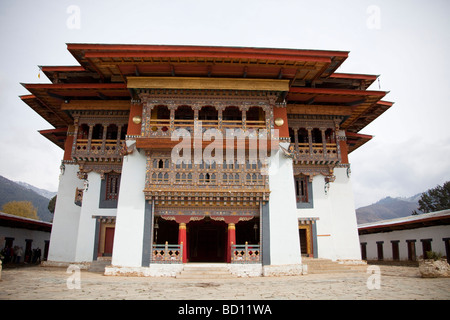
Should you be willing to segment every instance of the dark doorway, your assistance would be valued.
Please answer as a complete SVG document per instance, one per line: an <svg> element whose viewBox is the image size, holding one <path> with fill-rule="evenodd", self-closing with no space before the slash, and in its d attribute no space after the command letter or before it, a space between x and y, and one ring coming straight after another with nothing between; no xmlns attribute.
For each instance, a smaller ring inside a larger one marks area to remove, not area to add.
<svg viewBox="0 0 450 320"><path fill-rule="evenodd" d="M247 242L247 244L251 244L258 245L260 244L259 222L259 218L254 218L248 221L239 221L236 225L236 244L243 245Z"/></svg>
<svg viewBox="0 0 450 320"><path fill-rule="evenodd" d="M307 236L306 229L299 229L300 243L301 253L302 255L306 255L308 254L307 245Z"/></svg>
<svg viewBox="0 0 450 320"><path fill-rule="evenodd" d="M188 225L188 239L189 253L188 260L191 262L226 262L227 224L220 221L214 221L207 217L200 221L191 221Z"/></svg>
<svg viewBox="0 0 450 320"><path fill-rule="evenodd" d="M112 256L113 248L114 236L115 228L111 227L106 227L105 230L105 239L104 256Z"/></svg>
<svg viewBox="0 0 450 320"><path fill-rule="evenodd" d="M431 252L432 250L432 248L431 243L432 239L421 239L420 241L422 242L423 258L424 259L428 259L427 252Z"/></svg>

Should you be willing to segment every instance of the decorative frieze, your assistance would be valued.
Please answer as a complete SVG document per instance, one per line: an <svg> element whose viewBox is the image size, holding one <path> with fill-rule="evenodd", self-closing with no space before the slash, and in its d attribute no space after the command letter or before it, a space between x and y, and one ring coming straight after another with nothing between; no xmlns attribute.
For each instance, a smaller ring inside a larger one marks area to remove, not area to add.
<svg viewBox="0 0 450 320"><path fill-rule="evenodd" d="M108 173L112 172L120 174L122 171L122 164L121 162L115 163L101 163L83 162L79 162L79 178L82 179L86 179L89 172L94 172L99 173L102 180L105 178L105 174Z"/></svg>
<svg viewBox="0 0 450 320"><path fill-rule="evenodd" d="M295 176L303 174L309 177L309 181L312 182L315 175L321 175L328 179L328 182L333 182L334 180L334 165L295 165L293 166L294 176Z"/></svg>
<svg viewBox="0 0 450 320"><path fill-rule="evenodd" d="M212 126L221 131L227 126L236 127L235 123L229 124L224 121L222 115L223 111L228 107L237 107L242 114L238 127L244 130L251 129L265 129L269 131L273 126L273 108L278 97L279 92L242 91L215 90L140 90L138 94L143 107L143 117L141 133L143 137L170 137L174 129L179 127L186 129L191 132L196 126L199 112L202 108L207 106L212 107L217 111L217 120L206 120L209 127ZM265 113L265 118L261 123L247 122L247 118L246 114L250 107L260 107ZM181 106L190 106L194 112L194 116L190 119L179 121L175 119L175 111ZM166 106L170 111L170 119L152 119L151 113L153 109L158 106Z"/></svg>

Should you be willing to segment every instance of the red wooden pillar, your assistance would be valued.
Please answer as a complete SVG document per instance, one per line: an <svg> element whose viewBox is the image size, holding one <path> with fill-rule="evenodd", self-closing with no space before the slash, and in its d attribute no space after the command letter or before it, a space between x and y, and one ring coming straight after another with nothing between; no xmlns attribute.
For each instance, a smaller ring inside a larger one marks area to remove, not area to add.
<svg viewBox="0 0 450 320"><path fill-rule="evenodd" d="M235 225L234 223L229 223L228 226L228 230L227 253L227 262L230 263L231 263L231 254L232 256L231 246L236 244L236 240Z"/></svg>
<svg viewBox="0 0 450 320"><path fill-rule="evenodd" d="M182 244L182 262L185 263L187 262L187 244L186 227L186 223L179 223L179 229L178 240L178 244Z"/></svg>

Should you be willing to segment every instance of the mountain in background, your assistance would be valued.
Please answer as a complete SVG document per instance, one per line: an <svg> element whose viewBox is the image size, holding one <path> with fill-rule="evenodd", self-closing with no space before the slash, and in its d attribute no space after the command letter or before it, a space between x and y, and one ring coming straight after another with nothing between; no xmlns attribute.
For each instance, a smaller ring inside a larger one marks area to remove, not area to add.
<svg viewBox="0 0 450 320"><path fill-rule="evenodd" d="M48 206L49 200L57 193L46 190L37 188L25 182L14 182L4 177L0 176L0 209L6 203L12 201L31 201L37 209L40 220L50 222L53 220L53 214L49 213ZM420 193L412 197L408 198L396 197L398 198L386 197L371 205L356 209L357 223L360 224L408 216L411 216L413 210L417 210L418 206L418 201L423 193Z"/></svg>
<svg viewBox="0 0 450 320"><path fill-rule="evenodd" d="M8 179L0 175L0 211L3 205L11 201L30 201L34 206L37 210L37 214L40 220L48 222L52 222L53 218L53 214L49 213L48 206L49 201L57 192L50 192L46 190L40 189L23 182L15 182Z"/></svg>
<svg viewBox="0 0 450 320"><path fill-rule="evenodd" d="M418 206L418 201L421 197L422 193L416 195L408 198L399 197L395 198L389 197L382 199L375 203L368 206L363 207L356 209L357 223L360 224L374 222L382 220L392 219L409 216L411 215L413 210L417 210Z"/></svg>
<svg viewBox="0 0 450 320"><path fill-rule="evenodd" d="M17 181L16 182L16 183L39 194L40 195L50 200L52 198L58 193L56 192L52 192L45 189L41 189L31 185L25 182Z"/></svg>

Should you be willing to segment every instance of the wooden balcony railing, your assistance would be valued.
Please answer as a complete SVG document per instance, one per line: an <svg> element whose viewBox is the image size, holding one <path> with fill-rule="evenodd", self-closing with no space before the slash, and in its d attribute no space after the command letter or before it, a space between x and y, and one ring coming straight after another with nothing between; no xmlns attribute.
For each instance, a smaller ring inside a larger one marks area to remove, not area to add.
<svg viewBox="0 0 450 320"><path fill-rule="evenodd" d="M86 139L77 139L73 148L72 153L72 158L83 159L111 158L120 158L121 156L120 152L122 140L116 140L118 139L110 140L94 139L90 140Z"/></svg>
<svg viewBox="0 0 450 320"><path fill-rule="evenodd" d="M294 161L307 164L311 163L332 164L340 162L340 156L337 144L335 143L300 143L296 144L291 142L291 151L294 157Z"/></svg>
<svg viewBox="0 0 450 320"><path fill-rule="evenodd" d="M152 263L182 263L183 251L183 244L171 244L169 245L167 241L165 244L153 244L152 249Z"/></svg>
<svg viewBox="0 0 450 320"><path fill-rule="evenodd" d="M144 137L170 137L173 131L180 129L186 129L188 132L193 133L195 128L199 126L200 121L190 120L184 120L176 119L172 121L169 119L151 119L144 125L143 132ZM241 129L250 131L255 130L265 129L266 125L265 121L257 121L249 120L244 123L240 120L201 120L201 126L203 132L209 129L215 128L220 131L225 137L226 129Z"/></svg>
<svg viewBox="0 0 450 320"><path fill-rule="evenodd" d="M232 245L231 248L231 263L259 263L261 262L261 258L260 245L249 245L246 241L245 245Z"/></svg>

